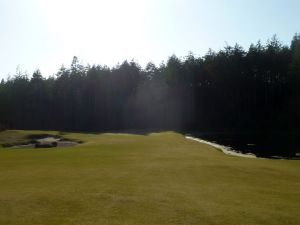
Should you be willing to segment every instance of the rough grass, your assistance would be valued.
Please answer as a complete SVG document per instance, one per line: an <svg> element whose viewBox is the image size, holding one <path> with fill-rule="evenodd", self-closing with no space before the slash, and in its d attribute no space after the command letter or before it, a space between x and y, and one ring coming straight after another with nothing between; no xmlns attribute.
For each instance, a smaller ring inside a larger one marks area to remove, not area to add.
<svg viewBox="0 0 300 225"><path fill-rule="evenodd" d="M122 134L85 134L73 133L65 134L64 138L83 139L84 143L73 147L44 149L10 149L0 148L0 225L118 225L177 225L181 224L250 225L285 225L300 224L300 161L257 159L240 158L226 155L207 145L188 140L181 135L169 132L144 135ZM29 134L46 133L35 131L5 131L0 134L0 142L4 142L7 138L18 140ZM46 132L54 135L58 132Z"/></svg>

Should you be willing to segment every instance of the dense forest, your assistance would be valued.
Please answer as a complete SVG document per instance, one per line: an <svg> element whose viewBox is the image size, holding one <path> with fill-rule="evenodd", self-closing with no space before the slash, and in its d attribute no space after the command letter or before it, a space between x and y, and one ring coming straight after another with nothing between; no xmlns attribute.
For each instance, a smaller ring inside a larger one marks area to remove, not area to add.
<svg viewBox="0 0 300 225"><path fill-rule="evenodd" d="M39 70L35 71L32 76L19 72L12 77L1 81L0 88L0 123L2 128L17 129L34 129L88 131L102 131L132 129L165 129L199 131L256 132L276 130L289 132L300 131L300 34L296 34L293 38L290 46L285 46L274 36L265 44L259 42L250 46L248 50L244 50L240 45L227 46L222 50L215 52L210 49L204 57L196 57L192 54L180 59L174 55L158 66L150 62L143 68L134 61L125 61L112 68L99 65L81 65L75 56L69 68L62 66L55 76L43 77Z"/></svg>

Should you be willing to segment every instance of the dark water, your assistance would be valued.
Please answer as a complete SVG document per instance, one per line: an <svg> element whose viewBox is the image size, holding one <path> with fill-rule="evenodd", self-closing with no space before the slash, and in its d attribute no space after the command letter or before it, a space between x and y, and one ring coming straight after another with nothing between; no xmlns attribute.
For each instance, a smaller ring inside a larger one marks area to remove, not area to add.
<svg viewBox="0 0 300 225"><path fill-rule="evenodd" d="M253 134L245 133L241 134L231 133L192 133L191 135L205 140L226 146L230 146L233 150L245 153L252 153L259 157L270 158L300 159L300 134L296 133L282 134L284 133L257 134Z"/></svg>

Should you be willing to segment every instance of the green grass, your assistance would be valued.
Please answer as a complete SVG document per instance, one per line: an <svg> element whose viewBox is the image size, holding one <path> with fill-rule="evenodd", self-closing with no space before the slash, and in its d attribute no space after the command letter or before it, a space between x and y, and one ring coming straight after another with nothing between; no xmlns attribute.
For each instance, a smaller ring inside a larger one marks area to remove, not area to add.
<svg viewBox="0 0 300 225"><path fill-rule="evenodd" d="M300 224L300 161L257 159L240 158L226 155L207 145L184 139L182 135L170 132L145 135L119 134L91 134L67 133L63 137L83 140L84 143L73 147L44 149L14 149L0 148L0 225L116 225L120 224L131 225L177 225L181 224L250 225L293 225ZM0 143L6 142L9 136L10 141L24 140L25 135L35 133L46 133L39 131L5 131L0 134Z"/></svg>

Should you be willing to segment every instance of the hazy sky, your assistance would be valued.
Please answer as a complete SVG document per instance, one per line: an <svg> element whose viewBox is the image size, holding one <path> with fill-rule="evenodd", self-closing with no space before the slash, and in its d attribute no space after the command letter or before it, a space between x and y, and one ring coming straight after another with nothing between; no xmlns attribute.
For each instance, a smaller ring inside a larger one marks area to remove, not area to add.
<svg viewBox="0 0 300 225"><path fill-rule="evenodd" d="M6 78L8 74L14 75L18 64L22 71L27 71L30 76L35 69L39 68L44 76L51 75L56 72L62 64L69 66L74 55L78 56L79 60L85 63L105 64L109 66L113 66L126 59L134 59L143 66L150 60L158 64L173 54L180 56L186 56L190 50L196 55L203 56L209 48L216 50L223 48L226 44L233 45L237 42L247 49L251 43L260 39L264 42L275 33L284 44L289 44L293 34L300 31L300 0L159 0L4 0L0 0L0 78Z"/></svg>

